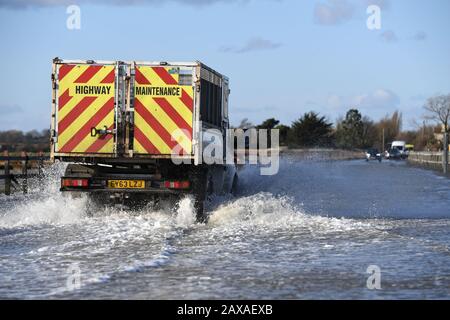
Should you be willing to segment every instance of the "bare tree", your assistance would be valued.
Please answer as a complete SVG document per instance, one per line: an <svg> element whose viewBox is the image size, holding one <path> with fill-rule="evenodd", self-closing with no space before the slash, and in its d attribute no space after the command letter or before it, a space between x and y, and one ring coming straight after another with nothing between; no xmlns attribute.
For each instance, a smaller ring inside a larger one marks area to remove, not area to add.
<svg viewBox="0 0 450 320"><path fill-rule="evenodd" d="M437 122L443 125L445 132L449 132L450 118L450 94L446 95L440 95L429 98L425 104L424 109L427 110L429 114L426 115L426 118Z"/></svg>
<svg viewBox="0 0 450 320"><path fill-rule="evenodd" d="M402 123L402 115L399 111L395 111L391 116L387 115L382 119L375 124L377 128L378 134L381 141L381 136L384 129L385 139L386 142L391 142L397 138L401 131Z"/></svg>

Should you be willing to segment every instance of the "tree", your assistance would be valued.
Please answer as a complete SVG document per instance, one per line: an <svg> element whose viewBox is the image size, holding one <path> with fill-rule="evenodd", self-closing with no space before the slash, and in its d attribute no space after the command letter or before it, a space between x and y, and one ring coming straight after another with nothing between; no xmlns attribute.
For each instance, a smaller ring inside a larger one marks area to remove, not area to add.
<svg viewBox="0 0 450 320"><path fill-rule="evenodd" d="M242 119L238 127L238 128L246 130L245 129L253 128L254 126L250 121L249 123L248 118L243 118L245 119Z"/></svg>
<svg viewBox="0 0 450 320"><path fill-rule="evenodd" d="M363 146L364 134L364 125L361 113L356 109L350 109L347 113L345 119L337 125L336 138L338 146L350 149L355 148L359 148Z"/></svg>
<svg viewBox="0 0 450 320"><path fill-rule="evenodd" d="M383 131L384 129L384 138L385 144L394 141L399 135L401 131L402 123L402 114L396 110L391 116L387 115L382 119L374 125L377 127L379 141L382 141ZM385 150L386 145L380 149Z"/></svg>
<svg viewBox="0 0 450 320"><path fill-rule="evenodd" d="M40 133L36 130L31 130L25 134L25 141L29 142L29 143L39 139L41 137Z"/></svg>
<svg viewBox="0 0 450 320"><path fill-rule="evenodd" d="M18 130L0 131L0 151L7 150L11 152L28 151L26 152L49 151L50 130L46 129L39 132L35 130L30 131L25 133Z"/></svg>
<svg viewBox="0 0 450 320"><path fill-rule="evenodd" d="M362 119L363 128L362 135L362 143L361 147L366 148L372 147L377 145L378 141L378 132L376 127L374 123L369 117L365 116ZM382 149L381 147L380 150Z"/></svg>
<svg viewBox="0 0 450 320"><path fill-rule="evenodd" d="M266 120L261 124L256 127L258 129L269 129L267 130L273 129L278 125L280 121L275 119L276 118L271 118Z"/></svg>
<svg viewBox="0 0 450 320"><path fill-rule="evenodd" d="M280 145L285 145L288 143L288 139L289 133L291 129L290 127L282 124L279 124L274 128L279 130L279 133Z"/></svg>
<svg viewBox="0 0 450 320"><path fill-rule="evenodd" d="M426 118L437 122L443 126L444 132L449 132L450 118L450 94L446 95L440 95L429 98L426 103L424 107L428 114Z"/></svg>
<svg viewBox="0 0 450 320"><path fill-rule="evenodd" d="M267 147L271 148L271 137L270 130L275 128L275 126L279 124L280 121L275 119L276 118L270 118L266 120L261 124L255 127L258 129L263 129L268 130L267 135Z"/></svg>
<svg viewBox="0 0 450 320"><path fill-rule="evenodd" d="M293 122L291 129L289 133L289 141L290 145L299 146L309 147L316 146L326 146L330 145L331 141L332 124L326 121L325 117L321 117L315 112L312 111L308 113L305 113L302 117L297 120Z"/></svg>

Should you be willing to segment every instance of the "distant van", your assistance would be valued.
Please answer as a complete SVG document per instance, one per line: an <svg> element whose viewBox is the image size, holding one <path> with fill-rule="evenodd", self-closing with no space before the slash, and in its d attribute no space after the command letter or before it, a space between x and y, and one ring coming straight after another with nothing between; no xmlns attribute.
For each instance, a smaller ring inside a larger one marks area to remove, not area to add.
<svg viewBox="0 0 450 320"><path fill-rule="evenodd" d="M402 157L406 157L408 153L406 147L406 142L404 141L393 141L391 147L393 150L394 148L398 150L400 153Z"/></svg>
<svg viewBox="0 0 450 320"><path fill-rule="evenodd" d="M392 148L396 148L401 152L405 150L406 148L406 142L404 141L394 141L391 146Z"/></svg>

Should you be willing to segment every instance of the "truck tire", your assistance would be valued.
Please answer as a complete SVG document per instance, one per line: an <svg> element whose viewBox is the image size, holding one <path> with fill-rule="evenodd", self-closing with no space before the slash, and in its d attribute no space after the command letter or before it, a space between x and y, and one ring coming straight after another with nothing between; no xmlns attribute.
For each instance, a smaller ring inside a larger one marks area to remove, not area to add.
<svg viewBox="0 0 450 320"><path fill-rule="evenodd" d="M238 182L238 176L239 175L235 174L232 181L231 194L235 196L237 194Z"/></svg>
<svg viewBox="0 0 450 320"><path fill-rule="evenodd" d="M208 217L204 209L204 202L205 200L195 195L194 196L194 208L196 217L196 221L199 223L206 223L208 219Z"/></svg>
<svg viewBox="0 0 450 320"><path fill-rule="evenodd" d="M191 179L193 186L194 207L196 218L197 223L206 223L208 217L204 209L204 203L207 197L208 189L210 189L208 175L208 171L201 171L195 173L191 175Z"/></svg>

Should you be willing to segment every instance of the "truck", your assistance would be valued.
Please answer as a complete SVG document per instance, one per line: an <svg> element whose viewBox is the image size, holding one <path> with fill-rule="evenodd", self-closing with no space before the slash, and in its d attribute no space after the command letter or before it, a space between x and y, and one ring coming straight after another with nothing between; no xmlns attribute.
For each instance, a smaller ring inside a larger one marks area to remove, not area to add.
<svg viewBox="0 0 450 320"><path fill-rule="evenodd" d="M68 60L54 58L52 65L52 96L50 156L51 160L69 163L61 180L61 193L75 197L86 193L88 200L87 214L93 215L103 206L118 204L130 207L140 207L149 203L157 203L164 199L176 199L188 195L192 197L197 221L206 221L207 217L204 208L204 202L212 193L231 193L236 191L238 176L235 165L224 160L234 149L226 144L234 143L227 137L229 126L228 108L230 89L227 77L200 62ZM205 149L212 140L222 142L224 151L220 157L225 161L208 162L203 159Z"/></svg>

